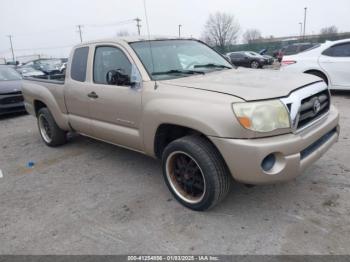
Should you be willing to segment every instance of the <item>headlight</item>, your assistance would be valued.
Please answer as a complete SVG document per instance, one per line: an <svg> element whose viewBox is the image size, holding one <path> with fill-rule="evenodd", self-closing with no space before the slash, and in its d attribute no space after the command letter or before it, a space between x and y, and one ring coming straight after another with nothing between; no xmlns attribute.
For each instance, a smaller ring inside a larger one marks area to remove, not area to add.
<svg viewBox="0 0 350 262"><path fill-rule="evenodd" d="M271 100L269 101L253 102L233 103L233 110L238 120L243 127L250 130L260 132L269 132L277 129L290 128L290 121L289 114L286 108L282 102L278 100Z"/></svg>

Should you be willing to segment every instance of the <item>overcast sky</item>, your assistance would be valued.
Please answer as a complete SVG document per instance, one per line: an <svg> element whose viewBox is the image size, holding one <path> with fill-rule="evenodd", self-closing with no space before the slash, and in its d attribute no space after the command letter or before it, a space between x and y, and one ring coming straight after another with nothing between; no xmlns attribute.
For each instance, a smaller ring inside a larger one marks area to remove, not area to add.
<svg viewBox="0 0 350 262"><path fill-rule="evenodd" d="M141 33L146 34L146 28L143 4L143 0L7 0L0 0L0 57L10 57L9 48L9 39L5 35L13 34L13 42L16 55L23 55L37 53L58 56L67 56L71 46L80 42L76 25L83 24L83 40L89 40L115 36L118 31L127 30L134 35L137 31L136 22L127 22L137 17L142 19ZM299 34L299 22L303 21L304 6L308 6L307 26L306 30L307 34L318 33L322 27L336 25L341 32L350 31L350 0L222 0L146 0L151 34L162 35L177 35L178 24L182 24L182 35L187 36L200 37L206 20L209 14L218 11L226 12L234 15L241 26L241 33L250 28L258 28L264 36L287 36ZM104 26L96 26L112 24L120 21L126 21L124 25Z"/></svg>

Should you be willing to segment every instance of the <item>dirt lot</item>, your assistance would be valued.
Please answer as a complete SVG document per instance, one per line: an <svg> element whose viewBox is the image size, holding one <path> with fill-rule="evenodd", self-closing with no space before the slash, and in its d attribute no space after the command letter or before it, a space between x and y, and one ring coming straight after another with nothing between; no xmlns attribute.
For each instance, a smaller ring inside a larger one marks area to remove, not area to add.
<svg viewBox="0 0 350 262"><path fill-rule="evenodd" d="M350 95L337 94L332 101L341 110L341 124L342 130L339 142L320 160L311 167L304 175L289 183L249 188L235 183L228 198L216 208L204 213L190 211L177 203L168 191L163 181L159 162L137 153L82 137L74 137L67 145L55 149L46 147L40 140L34 117L26 115L0 119L0 169L4 172L0 182L0 254L121 254L146 253L230 254L350 254ZM27 168L28 161L35 161L34 168Z"/></svg>

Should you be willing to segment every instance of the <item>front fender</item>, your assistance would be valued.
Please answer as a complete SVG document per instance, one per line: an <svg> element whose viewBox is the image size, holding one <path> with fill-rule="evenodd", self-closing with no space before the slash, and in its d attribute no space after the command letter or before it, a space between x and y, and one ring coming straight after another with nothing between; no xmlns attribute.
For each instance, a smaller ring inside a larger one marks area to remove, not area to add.
<svg viewBox="0 0 350 262"><path fill-rule="evenodd" d="M217 99L211 100L211 102L199 98L195 100L180 98L164 98L154 99L146 104L144 107L143 124L143 136L145 152L150 155L154 156L154 143L157 130L160 125L165 124L171 124L190 128L199 132L207 136L224 137L232 137L240 134L244 131L239 124L235 124L235 120L231 106L232 100L229 95L217 94ZM214 98L216 95L214 92L213 94Z"/></svg>

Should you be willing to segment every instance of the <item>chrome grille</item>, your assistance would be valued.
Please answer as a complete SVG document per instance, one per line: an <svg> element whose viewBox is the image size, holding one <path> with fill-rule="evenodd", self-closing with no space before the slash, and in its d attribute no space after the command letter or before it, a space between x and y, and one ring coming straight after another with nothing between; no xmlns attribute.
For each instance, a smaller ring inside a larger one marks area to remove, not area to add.
<svg viewBox="0 0 350 262"><path fill-rule="evenodd" d="M324 82L318 82L307 86L306 86L291 93L288 97L281 99L281 101L285 104L289 111L293 130L295 131L299 131L315 122L323 116L326 115L329 110L330 106L330 96L328 88Z"/></svg>
<svg viewBox="0 0 350 262"><path fill-rule="evenodd" d="M299 119L297 127L298 129L301 128L316 119L320 116L329 111L330 104L329 93L327 89L316 94L302 100L300 108Z"/></svg>

